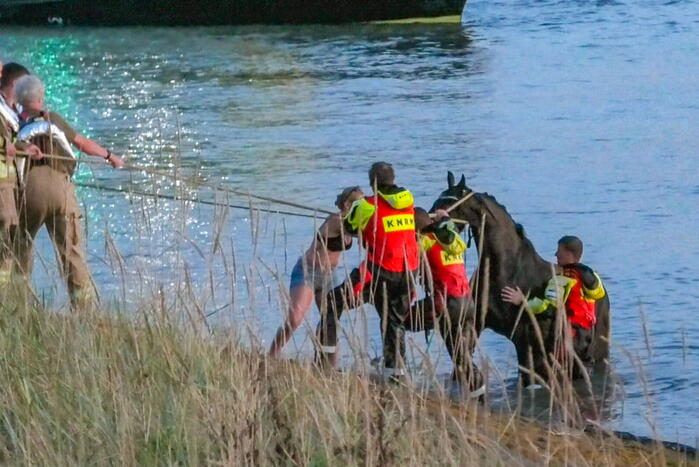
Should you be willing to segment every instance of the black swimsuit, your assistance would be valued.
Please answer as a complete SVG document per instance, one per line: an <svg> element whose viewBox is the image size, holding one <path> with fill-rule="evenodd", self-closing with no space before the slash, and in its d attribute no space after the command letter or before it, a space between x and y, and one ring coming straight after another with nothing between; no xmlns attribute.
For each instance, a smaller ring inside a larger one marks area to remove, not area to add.
<svg viewBox="0 0 699 467"><path fill-rule="evenodd" d="M352 239L350 236L348 244L343 242L343 235L341 235L334 237L323 239L322 234L318 233L317 237L320 242L325 245L328 251L337 252L345 251L350 249L352 245Z"/></svg>

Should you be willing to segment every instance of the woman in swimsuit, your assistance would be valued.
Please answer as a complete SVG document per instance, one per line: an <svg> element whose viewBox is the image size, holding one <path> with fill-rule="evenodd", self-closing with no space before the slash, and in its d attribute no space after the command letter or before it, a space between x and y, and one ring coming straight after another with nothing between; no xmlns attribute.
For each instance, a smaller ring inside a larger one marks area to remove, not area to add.
<svg viewBox="0 0 699 467"><path fill-rule="evenodd" d="M346 188L339 194L335 203L340 212L336 214L329 215L319 229L309 249L298 260L291 273L290 284L290 303L288 316L283 326L279 328L270 348L270 356L276 357L303 320L314 299L319 310L327 293L332 289L333 275L334 270L339 263L343 252L351 248L353 238L342 228L342 220L356 200L361 199L364 195L361 189L357 186Z"/></svg>

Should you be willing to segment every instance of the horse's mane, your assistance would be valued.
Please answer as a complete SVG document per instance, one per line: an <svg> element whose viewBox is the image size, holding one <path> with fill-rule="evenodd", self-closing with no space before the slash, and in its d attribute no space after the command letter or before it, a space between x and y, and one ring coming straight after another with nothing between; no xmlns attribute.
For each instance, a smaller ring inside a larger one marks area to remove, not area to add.
<svg viewBox="0 0 699 467"><path fill-rule="evenodd" d="M488 202L492 203L504 213L506 217L514 226L515 230L520 238L524 240L526 239L526 235L525 230L522 224L516 222L508 211L506 207L502 204L492 195L486 192L476 193L474 197L478 198L494 218L495 214L490 208Z"/></svg>
<svg viewBox="0 0 699 467"><path fill-rule="evenodd" d="M497 201L495 197L485 192L481 193L475 193L474 198L478 200L486 211L492 216L497 219L496 214L493 209L497 209L501 211L504 216L504 220L511 222L516 234L521 239L522 252L528 251L531 255L544 261L539 255L530 239L527 236L524 228L521 224L516 222L508 211L506 207Z"/></svg>

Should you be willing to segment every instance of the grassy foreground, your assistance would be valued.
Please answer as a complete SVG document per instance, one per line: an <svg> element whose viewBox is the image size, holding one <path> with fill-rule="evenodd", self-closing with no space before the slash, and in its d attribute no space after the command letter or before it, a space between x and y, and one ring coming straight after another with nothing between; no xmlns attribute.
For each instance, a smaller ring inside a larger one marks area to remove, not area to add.
<svg viewBox="0 0 699 467"><path fill-rule="evenodd" d="M196 329L195 320L176 321L168 316L161 301L144 307L141 315L128 317L93 313L60 315L2 304L0 318L0 464L73 465L511 465L551 463L555 464L598 465L602 464L649 465L683 463L683 459L659 448L637 446L604 436L594 437L573 433L558 435L534 424L490 414L479 405L459 406L433 397L429 399L411 390L378 386L350 374L327 374L291 362L271 361L240 347L232 335L216 335Z"/></svg>

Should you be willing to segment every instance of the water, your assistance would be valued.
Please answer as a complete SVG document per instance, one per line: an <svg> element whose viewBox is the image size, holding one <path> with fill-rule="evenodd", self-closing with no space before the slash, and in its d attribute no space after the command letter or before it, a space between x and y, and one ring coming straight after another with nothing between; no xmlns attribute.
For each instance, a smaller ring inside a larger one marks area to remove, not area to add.
<svg viewBox="0 0 699 467"><path fill-rule="evenodd" d="M472 1L461 25L378 25L164 29L60 29L4 28L0 32L0 59L23 61L47 81L50 105L82 131L141 164L246 188L258 193L329 208L339 187L364 183L371 161L393 161L401 183L413 190L420 205L429 206L445 185L446 169L465 174L472 188L492 192L523 224L541 254L551 259L559 236L574 232L586 241L585 261L603 274L613 302L613 356L625 397L613 405L608 426L695 444L699 428L694 412L699 409L699 328L695 315L699 308L698 175L695 77L699 72L699 5L689 1L657 2ZM213 322L245 323L267 344L281 317L279 299L294 261L312 237L313 220L263 215L251 222L246 211L235 210L220 224L210 207L151 200L82 188L78 194L85 206L91 266L104 301L134 303L134 297L164 285L169 299L175 299L174 284L188 276L198 285L191 293L200 297ZM42 234L34 280L40 293L57 308L65 302L47 238ZM512 388L515 374L514 349L502 338L486 332L483 348ZM76 180L128 188L129 174L83 166ZM373 313L353 313L343 325L361 337L367 328L370 357L379 346ZM135 174L140 189L171 192L171 181ZM287 352L308 356L308 342L301 331ZM223 258L235 252L235 271L224 274ZM438 366L446 373L450 365L437 343L430 352L443 354ZM212 247L217 224L222 227L222 249ZM349 253L347 265L357 264L357 253ZM111 252L112 243L122 253L121 261ZM421 334L412 339L424 347ZM178 190L193 192L182 183Z"/></svg>

